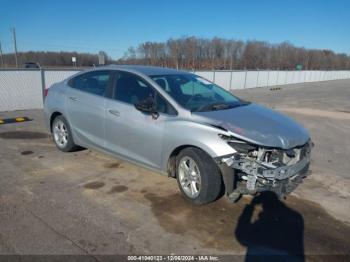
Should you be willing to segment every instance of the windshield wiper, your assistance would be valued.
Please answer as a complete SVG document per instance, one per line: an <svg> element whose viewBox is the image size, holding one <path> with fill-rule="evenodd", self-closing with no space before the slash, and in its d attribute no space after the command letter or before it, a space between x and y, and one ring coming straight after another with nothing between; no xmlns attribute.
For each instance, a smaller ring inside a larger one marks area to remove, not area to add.
<svg viewBox="0 0 350 262"><path fill-rule="evenodd" d="M200 112L207 111L214 111L226 109L232 108L232 105L227 103L223 103L221 102L219 103L214 103L201 106L194 111Z"/></svg>
<svg viewBox="0 0 350 262"><path fill-rule="evenodd" d="M213 110L218 110L227 109L232 107L232 105L228 104L214 104L210 106L210 109Z"/></svg>
<svg viewBox="0 0 350 262"><path fill-rule="evenodd" d="M243 101L245 102L234 103L230 103L220 102L204 105L199 107L192 111L200 112L209 111L215 111L229 109L233 108L250 104L251 103L247 102Z"/></svg>

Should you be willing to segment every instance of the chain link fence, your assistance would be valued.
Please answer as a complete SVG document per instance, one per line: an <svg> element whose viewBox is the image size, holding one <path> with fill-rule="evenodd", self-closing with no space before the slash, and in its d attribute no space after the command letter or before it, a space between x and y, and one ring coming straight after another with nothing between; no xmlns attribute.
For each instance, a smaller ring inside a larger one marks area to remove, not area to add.
<svg viewBox="0 0 350 262"><path fill-rule="evenodd" d="M64 69L4 69L0 71L0 111L24 110L29 109L38 109L43 108L43 94L44 90L50 87L53 83L61 81L82 70ZM194 73L207 79L221 86L227 90L243 89L248 88L277 86L281 85L332 80L343 79L350 79L350 71L283 71L261 70L259 71L195 71Z"/></svg>

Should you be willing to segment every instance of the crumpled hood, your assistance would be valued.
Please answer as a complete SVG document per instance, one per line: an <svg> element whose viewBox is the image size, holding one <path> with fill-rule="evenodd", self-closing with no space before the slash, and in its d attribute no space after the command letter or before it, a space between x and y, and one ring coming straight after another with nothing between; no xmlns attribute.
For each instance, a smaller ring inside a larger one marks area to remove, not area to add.
<svg viewBox="0 0 350 262"><path fill-rule="evenodd" d="M222 127L233 133L236 137L247 141L256 144L269 147L275 147L285 149L291 148L305 144L309 139L308 131L289 117L267 108L253 103L251 104L234 108L223 110L204 112L193 112L191 116L199 121L210 124Z"/></svg>

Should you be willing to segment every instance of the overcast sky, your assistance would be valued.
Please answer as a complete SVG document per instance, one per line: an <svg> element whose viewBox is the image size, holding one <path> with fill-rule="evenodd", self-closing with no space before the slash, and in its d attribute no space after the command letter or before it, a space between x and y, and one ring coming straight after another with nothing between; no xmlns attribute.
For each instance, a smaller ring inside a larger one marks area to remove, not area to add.
<svg viewBox="0 0 350 262"><path fill-rule="evenodd" d="M136 46L140 43L146 41L164 41L171 37L194 36L211 38L215 36L245 40L261 40L273 43L288 41L297 46L321 49L329 49L350 54L350 0L273 0L217 1L197 0L116 0L112 1L102 0L95 1L61 0L56 1L36 0L27 1L11 0L0 0L0 36L3 52L13 52L12 39L10 28L15 26L17 34L17 42L19 51L37 50L50 51L75 51L96 53L100 50L104 50L114 58L120 58L130 45Z"/></svg>

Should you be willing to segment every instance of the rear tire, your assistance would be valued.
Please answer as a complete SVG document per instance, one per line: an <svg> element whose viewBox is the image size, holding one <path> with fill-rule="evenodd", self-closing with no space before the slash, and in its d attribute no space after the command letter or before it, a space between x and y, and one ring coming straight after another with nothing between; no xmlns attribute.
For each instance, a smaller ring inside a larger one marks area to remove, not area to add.
<svg viewBox="0 0 350 262"><path fill-rule="evenodd" d="M198 205L210 203L218 198L221 192L222 182L221 174L217 165L209 155L200 149L192 147L186 148L180 152L176 159L176 174L178 185L184 197L193 203Z"/></svg>
<svg viewBox="0 0 350 262"><path fill-rule="evenodd" d="M51 128L54 142L58 149L63 152L70 152L74 151L78 149L78 146L74 143L71 130L68 122L63 115L58 115L54 120Z"/></svg>

